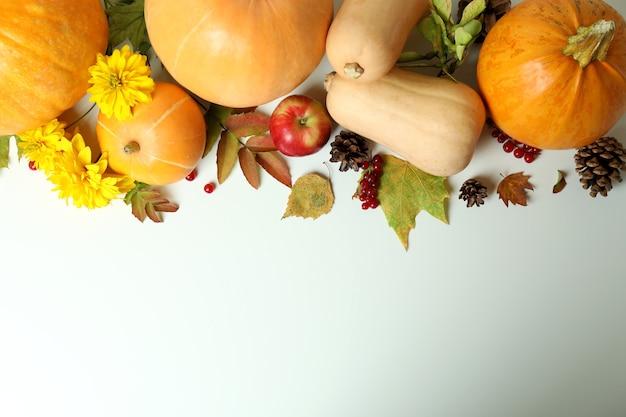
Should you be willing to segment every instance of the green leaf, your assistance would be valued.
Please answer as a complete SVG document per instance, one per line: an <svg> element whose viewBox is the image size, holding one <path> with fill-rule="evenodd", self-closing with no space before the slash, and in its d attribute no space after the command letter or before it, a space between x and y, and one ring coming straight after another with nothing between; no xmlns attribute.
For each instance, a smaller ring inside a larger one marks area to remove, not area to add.
<svg viewBox="0 0 626 417"><path fill-rule="evenodd" d="M217 141L224 128L224 124L227 117L231 115L234 111L234 109L211 103L209 108L204 116L206 127L206 134L207 142L204 150L203 157L205 157L211 150Z"/></svg>
<svg viewBox="0 0 626 417"><path fill-rule="evenodd" d="M293 216L316 219L322 215L329 213L334 203L334 196L329 179L316 173L309 173L297 179L291 190L286 210L282 218Z"/></svg>
<svg viewBox="0 0 626 417"><path fill-rule="evenodd" d="M486 7L486 0L473 0L464 8L461 19L459 22L460 25L465 25L471 21L477 18L485 11Z"/></svg>
<svg viewBox="0 0 626 417"><path fill-rule="evenodd" d="M146 53L150 48L150 43L148 37L144 16L144 0L135 0L130 2L126 1L111 2L107 2L105 11L109 19L109 49L112 49L124 41L129 40L135 51Z"/></svg>
<svg viewBox="0 0 626 417"><path fill-rule="evenodd" d="M229 115L224 122L224 127L237 137L240 138L265 134L269 129L269 125L270 117L262 112L256 110L254 111Z"/></svg>
<svg viewBox="0 0 626 417"><path fill-rule="evenodd" d="M292 180L288 164L279 152L275 151L276 152L264 152L255 154L255 158L258 164L275 179L286 186L290 188L292 187Z"/></svg>
<svg viewBox="0 0 626 417"><path fill-rule="evenodd" d="M12 137L12 135L7 135L5 136L0 136L0 168L8 168L9 164L9 158L10 140Z"/></svg>
<svg viewBox="0 0 626 417"><path fill-rule="evenodd" d="M446 177L434 176L424 172L406 161L391 155L383 155L383 173L380 179L378 194L380 205L387 219L389 226L393 228L405 249L408 250L408 237L410 232L415 226L415 218L423 209L435 218L447 224L447 219L445 202L450 196L445 184Z"/></svg>
<svg viewBox="0 0 626 417"><path fill-rule="evenodd" d="M167 198L163 197L157 189L145 183L137 182L134 188L125 195L124 200L127 205L131 205L132 213L139 221L144 222L146 218L150 218L154 223L159 223L163 221L159 213L164 212L176 212L180 206L170 202Z"/></svg>
<svg viewBox="0 0 626 417"><path fill-rule="evenodd" d="M223 131L218 145L217 154L217 162L218 180L219 184L222 184L230 174L238 159L238 151L240 147L240 143L237 138L237 137L227 131Z"/></svg>
<svg viewBox="0 0 626 417"><path fill-rule="evenodd" d="M240 166L244 175L248 182L254 189L258 189L260 184L259 167L256 161L254 152L246 147L241 147L238 152L238 157Z"/></svg>
<svg viewBox="0 0 626 417"><path fill-rule="evenodd" d="M452 0L432 0L432 4L437 13L443 20L448 21L451 19L452 11Z"/></svg>
<svg viewBox="0 0 626 417"><path fill-rule="evenodd" d="M430 42L430 43L435 44L438 33L437 25L432 16L427 16L421 20L418 24L417 29L419 34L424 38Z"/></svg>

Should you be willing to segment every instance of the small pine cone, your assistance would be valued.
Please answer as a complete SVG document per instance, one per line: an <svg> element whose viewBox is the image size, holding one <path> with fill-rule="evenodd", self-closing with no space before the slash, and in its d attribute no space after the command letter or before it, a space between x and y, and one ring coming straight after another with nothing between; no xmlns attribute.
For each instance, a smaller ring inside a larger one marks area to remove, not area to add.
<svg viewBox="0 0 626 417"><path fill-rule="evenodd" d="M467 202L467 207L471 207L475 205L480 206L484 204L484 200L487 196L487 188L477 180L472 178L465 181L462 185L460 189L460 193L459 198Z"/></svg>
<svg viewBox="0 0 626 417"><path fill-rule="evenodd" d="M622 144L613 137L603 137L592 144L579 148L574 156L576 170L580 175L580 181L583 185L583 189L589 189L591 197L595 197L599 194L606 197L608 193L613 187L612 181L622 182L621 171L626 168L626 164L622 158L626 156L626 152Z"/></svg>
<svg viewBox="0 0 626 417"><path fill-rule="evenodd" d="M487 34L496 22L498 20L511 9L511 0L486 0L486 7L482 14L483 14L483 25L482 32L476 40L477 44L483 42ZM459 22L461 20L463 11L472 0L459 0L458 5L458 11L457 18Z"/></svg>
<svg viewBox="0 0 626 417"><path fill-rule="evenodd" d="M367 139L353 132L345 131L341 131L339 135L335 136L335 140L331 143L330 160L332 162L340 162L339 171L345 171L351 169L358 171L362 163L369 159L369 149Z"/></svg>

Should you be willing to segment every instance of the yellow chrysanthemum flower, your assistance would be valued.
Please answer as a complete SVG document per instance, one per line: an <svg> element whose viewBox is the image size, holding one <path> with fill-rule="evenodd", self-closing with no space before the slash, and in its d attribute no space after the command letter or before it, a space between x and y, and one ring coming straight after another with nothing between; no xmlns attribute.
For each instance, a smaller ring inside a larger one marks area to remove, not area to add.
<svg viewBox="0 0 626 417"><path fill-rule="evenodd" d="M151 94L154 89L154 80L150 77L151 73L150 67L146 65L147 56L133 52L127 44L120 49L115 49L109 57L98 53L96 64L88 68L91 76L89 83L93 85L86 92L91 94L90 101L96 103L104 114L109 118L114 115L119 120L126 120L132 117L131 108L138 103L151 102Z"/></svg>
<svg viewBox="0 0 626 417"><path fill-rule="evenodd" d="M65 124L55 119L50 122L40 127L23 132L17 136L19 137L18 146L24 156L34 163L35 168L40 169L47 173L54 169L56 161L60 152L70 149L71 145L70 141L64 137L65 131Z"/></svg>
<svg viewBox="0 0 626 417"><path fill-rule="evenodd" d="M84 138L79 134L75 134L71 141L71 148L60 154L56 164L56 168L49 174L48 179L57 186L52 191L59 191L59 197L67 202L71 199L77 208L86 207L90 209L107 206L111 200L131 190L135 185L133 180L125 176L116 175L106 172L108 164L105 154L97 162L92 162L91 148L85 145Z"/></svg>

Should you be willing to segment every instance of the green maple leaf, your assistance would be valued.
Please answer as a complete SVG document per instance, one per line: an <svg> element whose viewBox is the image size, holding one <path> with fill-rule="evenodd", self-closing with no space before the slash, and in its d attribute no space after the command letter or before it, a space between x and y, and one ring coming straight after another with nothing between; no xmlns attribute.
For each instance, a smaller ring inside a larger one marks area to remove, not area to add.
<svg viewBox="0 0 626 417"><path fill-rule="evenodd" d="M432 175L424 172L406 161L391 155L383 155L383 169L378 191L378 198L382 209L387 219L389 226L393 228L405 249L408 250L408 237L410 232L415 226L416 216L423 210L448 225L445 202L450 196L445 184L446 178Z"/></svg>
<svg viewBox="0 0 626 417"><path fill-rule="evenodd" d="M144 0L121 0L117 1L105 1L105 10L109 20L109 50L128 39L133 46L135 51L146 53L150 48L150 43L148 37L144 15Z"/></svg>
<svg viewBox="0 0 626 417"><path fill-rule="evenodd" d="M0 169L9 167L9 153L11 134L6 136L0 136Z"/></svg>
<svg viewBox="0 0 626 417"><path fill-rule="evenodd" d="M176 212L180 206L171 202L161 195L159 191L148 184L137 182L134 188L126 194L124 200L127 205L131 205L133 214L139 221L144 222L145 218L150 218L153 222L158 223L163 221L158 212Z"/></svg>

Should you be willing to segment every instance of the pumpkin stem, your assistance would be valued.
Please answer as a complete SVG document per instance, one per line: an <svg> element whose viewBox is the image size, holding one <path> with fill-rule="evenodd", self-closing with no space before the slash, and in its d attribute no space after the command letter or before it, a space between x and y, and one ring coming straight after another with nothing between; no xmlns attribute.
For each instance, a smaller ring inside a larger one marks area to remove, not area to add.
<svg viewBox="0 0 626 417"><path fill-rule="evenodd" d="M568 45L563 49L563 53L568 56L572 56L580 65L583 69L588 65L595 60L602 61L606 59L610 44L614 37L616 26L614 21L600 20L589 26L580 26L577 30L577 34L568 37Z"/></svg>
<svg viewBox="0 0 626 417"><path fill-rule="evenodd" d="M138 142L134 141L130 141L123 149L123 151L128 154L137 152L140 150L140 146Z"/></svg>

